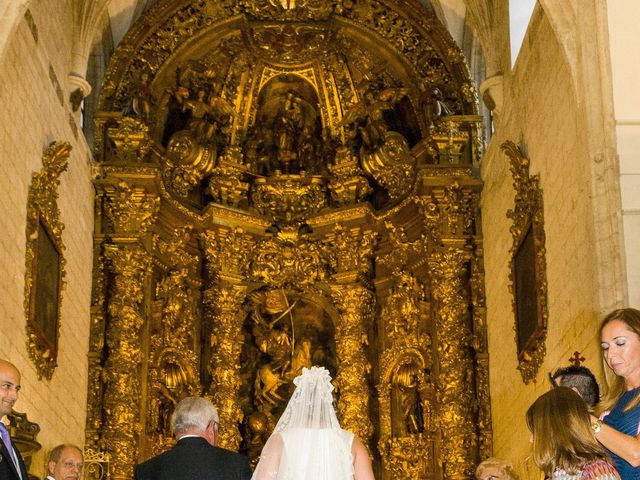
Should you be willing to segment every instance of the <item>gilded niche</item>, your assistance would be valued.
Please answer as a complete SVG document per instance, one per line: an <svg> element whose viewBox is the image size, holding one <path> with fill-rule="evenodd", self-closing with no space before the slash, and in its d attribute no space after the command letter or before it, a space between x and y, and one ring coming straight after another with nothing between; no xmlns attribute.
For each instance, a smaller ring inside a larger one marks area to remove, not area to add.
<svg viewBox="0 0 640 480"><path fill-rule="evenodd" d="M490 433L488 394L468 388L480 362L473 363L486 352L481 271L469 283L471 263L480 266L482 252L475 228L479 182L473 179L471 165L478 160L480 127L475 95L464 59L436 17L421 7L391 0L364 2L305 0L210 1L173 0L152 6L112 57L96 116L97 198L87 443L110 454L118 478L129 478L134 465L172 444L169 420L176 403L185 395L206 395L218 406L221 424L219 445L246 453L254 463L292 392L292 380L304 366L324 365L334 377L337 410L342 426L356 433L369 449L383 480L414 478L457 478L473 469L479 454L477 437ZM140 418L141 429L118 435L123 419ZM439 330L460 332L460 338L447 343ZM487 425L476 432L478 401ZM137 398L120 394L125 385Z"/></svg>

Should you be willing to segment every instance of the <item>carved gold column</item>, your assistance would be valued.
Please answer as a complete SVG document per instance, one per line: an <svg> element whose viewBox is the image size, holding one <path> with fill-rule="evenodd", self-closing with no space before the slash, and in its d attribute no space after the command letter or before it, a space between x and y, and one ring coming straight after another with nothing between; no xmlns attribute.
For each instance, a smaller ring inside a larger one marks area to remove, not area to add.
<svg viewBox="0 0 640 480"><path fill-rule="evenodd" d="M244 317L240 308L246 296L246 286L240 284L244 279L247 266L247 256L252 244L242 230L238 228L232 231L222 228L215 231L208 231L202 234L201 239L206 260L206 274L209 287L204 291L204 312L205 322L211 326L211 358L210 369L212 378L209 394L218 410L222 427L220 432L219 445L232 450L238 450L241 442L239 427L243 419L238 394L241 385L240 368L240 357L243 341L242 326Z"/></svg>
<svg viewBox="0 0 640 480"><path fill-rule="evenodd" d="M437 354L436 377L436 393L438 409L436 416L436 424L441 436L441 454L443 478L454 479L472 478L477 451L476 416L475 412L477 400L472 387L475 367L471 352L473 340L469 315L468 280L469 261L472 257L470 248L475 197L470 189L455 181L447 187L435 187L430 197L421 199L427 230L425 247L428 257L434 313L434 339Z"/></svg>
<svg viewBox="0 0 640 480"><path fill-rule="evenodd" d="M476 441L474 407L475 398L469 386L473 384L473 363L470 352L471 334L468 324L468 303L465 294L465 272L471 254L463 248L451 245L429 255L428 263L432 277L432 293L436 309L435 324L437 340L438 371L436 392L439 409L436 419L442 438L441 450L444 473L444 478L461 479L471 478L475 456Z"/></svg>
<svg viewBox="0 0 640 480"><path fill-rule="evenodd" d="M239 406L238 392L241 384L240 372L240 355L243 341L242 330L243 318L240 307L245 297L246 286L227 284L220 284L206 290L204 295L205 319L213 325L213 331L211 340L214 353L211 360L211 368L212 380L210 388L210 393L213 402L218 410L222 427L220 433L219 446L233 450L238 450L241 441L241 437L238 427L243 419L243 414Z"/></svg>
<svg viewBox="0 0 640 480"><path fill-rule="evenodd" d="M104 448L110 455L112 462L110 479L130 479L137 459L138 436L140 431L141 393L140 367L142 359L141 344L141 329L145 321L144 310L144 296L146 275L151 265L151 258L139 242L155 219L159 205L158 197L146 193L142 188L130 186L122 182L114 187L107 187L105 209L113 234L108 236L110 243L104 244L104 254L111 273L110 295L107 308L106 344L108 352L103 371L105 385L104 392L104 422L102 430L102 441Z"/></svg>
<svg viewBox="0 0 640 480"><path fill-rule="evenodd" d="M373 309L375 302L375 297L373 293L361 284L332 285L331 290L333 300L341 316L336 328L335 338L338 363L338 372L335 383L339 391L338 409L342 427L353 432L367 445L372 433L372 425L369 412L369 398L371 394L367 385L366 376L370 371L371 367L365 355L365 348L368 343L365 325L372 321Z"/></svg>

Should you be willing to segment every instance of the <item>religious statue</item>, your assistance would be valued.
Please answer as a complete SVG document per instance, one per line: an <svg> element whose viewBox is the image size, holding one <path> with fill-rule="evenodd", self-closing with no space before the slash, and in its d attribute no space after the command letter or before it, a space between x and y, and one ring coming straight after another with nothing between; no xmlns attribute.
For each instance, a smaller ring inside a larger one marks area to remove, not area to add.
<svg viewBox="0 0 640 480"><path fill-rule="evenodd" d="M413 363L406 363L399 367L392 381L392 432L395 437L399 437L419 433L424 431L424 426L422 406L419 390L418 377L418 367Z"/></svg>
<svg viewBox="0 0 640 480"><path fill-rule="evenodd" d="M281 384L287 383L286 375L290 367L294 349L294 339L290 322L292 322L291 311L296 304L289 305L284 292L276 290L266 292L260 291L253 294L254 307L251 313L252 331L257 347L265 356L267 361L258 368L254 387L254 391L257 401L261 403L265 402L274 405L283 400L277 391Z"/></svg>
<svg viewBox="0 0 640 480"><path fill-rule="evenodd" d="M369 153L376 151L384 145L386 135L388 128L383 116L384 111L392 109L396 102L406 95L408 91L406 88L387 88L377 93L370 84L365 91L361 101L350 108L345 114L342 124L346 126L354 126L354 133L359 136L363 147Z"/></svg>
<svg viewBox="0 0 640 480"><path fill-rule="evenodd" d="M271 164L267 166L264 158L256 157L260 164L258 170L265 171L277 170L285 174L292 174L311 169L318 170L314 164L316 155L320 153L320 136L317 124L317 113L315 108L296 91L290 90L280 99L275 114L268 120L269 130L253 126L258 139L252 141L258 146L262 145L262 150L270 150L272 154Z"/></svg>
<svg viewBox="0 0 640 480"><path fill-rule="evenodd" d="M428 128L432 128L437 121L442 117L453 114L451 110L445 102L441 90L434 84L428 81L424 81L421 86L420 91L421 107L425 116L425 122Z"/></svg>
<svg viewBox="0 0 640 480"><path fill-rule="evenodd" d="M274 164L269 153L269 145L267 131L268 129L262 123L258 122L249 130L245 138L243 147L246 164L251 166L253 173L262 176L270 176L274 170Z"/></svg>
<svg viewBox="0 0 640 480"><path fill-rule="evenodd" d="M297 152L298 142L303 124L303 116L299 97L295 96L293 92L289 92L285 97L281 111L276 118L274 129L277 140L277 154L280 167L283 173L290 173L292 162L297 159Z"/></svg>
<svg viewBox="0 0 640 480"><path fill-rule="evenodd" d="M268 417L262 412L258 411L254 411L249 416L247 420L247 426L249 434L249 438L247 442L247 454L253 469L256 465L265 442L268 437L271 430Z"/></svg>
<svg viewBox="0 0 640 480"><path fill-rule="evenodd" d="M182 102L182 111L191 113L186 127L191 131L195 138L204 144L217 143L218 138L215 137L221 132L223 127L234 114L233 106L226 100L211 93L207 99L207 94L205 88L198 88L196 98L189 98L188 91L185 96L184 89L177 89L176 96L179 102Z"/></svg>
<svg viewBox="0 0 640 480"><path fill-rule="evenodd" d="M140 118L143 122L148 123L150 122L151 107L155 100L151 92L149 73L144 70L141 74L135 87L131 101L131 110L133 114Z"/></svg>

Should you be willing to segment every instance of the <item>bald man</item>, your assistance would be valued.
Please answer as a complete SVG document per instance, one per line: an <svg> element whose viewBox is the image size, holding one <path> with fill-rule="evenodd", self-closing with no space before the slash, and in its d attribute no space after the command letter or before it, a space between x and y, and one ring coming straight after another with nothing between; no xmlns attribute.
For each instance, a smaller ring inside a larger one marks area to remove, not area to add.
<svg viewBox="0 0 640 480"><path fill-rule="evenodd" d="M18 450L14 447L9 435L7 427L7 423L0 422L0 479L5 480L28 480L27 470L23 460ZM16 367L11 363L5 360L0 359L0 419L4 419L6 415L10 414L17 399L20 388L20 373Z"/></svg>
<svg viewBox="0 0 640 480"><path fill-rule="evenodd" d="M53 448L50 453L47 467L48 473L47 480L77 480L81 479L84 465L83 460L83 452L78 446L71 444L62 444Z"/></svg>

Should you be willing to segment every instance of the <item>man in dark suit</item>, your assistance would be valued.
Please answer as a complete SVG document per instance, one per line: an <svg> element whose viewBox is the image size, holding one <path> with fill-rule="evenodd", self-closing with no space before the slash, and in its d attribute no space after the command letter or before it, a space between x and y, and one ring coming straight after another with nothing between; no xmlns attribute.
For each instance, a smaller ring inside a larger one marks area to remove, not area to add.
<svg viewBox="0 0 640 480"><path fill-rule="evenodd" d="M5 480L28 480L27 469L19 451L14 447L9 435L8 429L5 423L0 422L0 479ZM20 389L20 373L16 367L11 363L5 360L0 359L0 419L11 413L13 407L18 397L18 393Z"/></svg>
<svg viewBox="0 0 640 480"><path fill-rule="evenodd" d="M187 397L178 403L172 417L173 429L178 441L172 449L135 467L135 480L250 480L252 474L246 457L216 446L219 426L219 418L216 409L208 400L198 397Z"/></svg>

